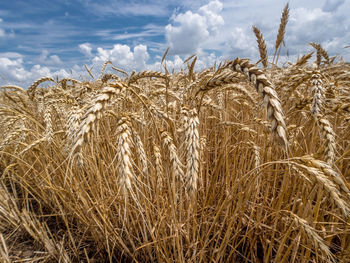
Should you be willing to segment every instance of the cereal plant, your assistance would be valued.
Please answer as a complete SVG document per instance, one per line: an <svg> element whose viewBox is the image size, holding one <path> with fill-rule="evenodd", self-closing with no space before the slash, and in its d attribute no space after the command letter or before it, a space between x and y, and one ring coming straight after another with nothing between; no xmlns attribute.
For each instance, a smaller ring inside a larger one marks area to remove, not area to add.
<svg viewBox="0 0 350 263"><path fill-rule="evenodd" d="M196 55L187 59L188 69L170 74L166 67L166 53L163 58L164 72L147 71L128 73L115 67L109 60L103 65L100 75L89 81L44 77L34 82L30 87L2 86L0 96L0 247L1 262L350 262L350 128L350 64L329 56L319 43L310 43L317 53L315 62L311 52L299 58L296 62L281 66L277 65L288 17L288 5L283 12L272 61L269 61L263 34L257 27L253 27L261 57L257 63L241 58L234 58L200 71L195 71Z"/></svg>

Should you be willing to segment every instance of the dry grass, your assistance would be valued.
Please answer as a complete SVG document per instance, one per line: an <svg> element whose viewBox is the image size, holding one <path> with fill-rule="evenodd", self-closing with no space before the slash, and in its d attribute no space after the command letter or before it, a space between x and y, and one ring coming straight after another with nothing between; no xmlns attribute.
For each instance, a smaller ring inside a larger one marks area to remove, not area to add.
<svg viewBox="0 0 350 263"><path fill-rule="evenodd" d="M297 62L286 67L268 67L266 56L263 70L245 59L238 58L198 72L194 70L197 56L187 58L188 70L170 74L166 68L166 52L162 60L166 73L149 71L128 73L111 65L112 73L105 68L112 62L106 61L99 76L91 81L40 79L26 90L16 86L1 86L0 103L0 256L0 262L350 262L350 129L350 64L327 59L324 50L318 49L316 59L317 68L309 66L313 53L302 56ZM286 24L288 17L288 5L281 20ZM282 26L279 35L281 41L285 30ZM275 47L280 51L281 42Z"/></svg>

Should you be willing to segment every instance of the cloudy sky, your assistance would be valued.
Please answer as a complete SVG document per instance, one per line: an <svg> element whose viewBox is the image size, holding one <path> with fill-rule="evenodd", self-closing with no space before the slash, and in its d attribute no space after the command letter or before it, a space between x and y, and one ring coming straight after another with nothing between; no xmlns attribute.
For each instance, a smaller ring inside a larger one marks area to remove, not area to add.
<svg viewBox="0 0 350 263"><path fill-rule="evenodd" d="M16 84L24 87L41 76L88 78L83 67L86 63L96 75L104 61L111 60L115 66L125 70L161 69L160 60L166 48L170 47L167 65L171 68L179 69L184 66L183 61L192 54L198 54L198 68L210 67L216 61L238 57L247 57L256 62L259 56L255 37L251 29L252 25L256 25L262 32L267 43L269 55L273 55L275 40L282 11L287 1L275 0L205 0L190 1L180 0L103 0L1 0L0 7L0 85ZM339 55L349 62L350 58L350 48L343 48L350 45L350 0L289 0L290 18L286 29L285 46L282 50L280 62L291 61L313 49L307 44L311 42L319 43L332 55Z"/></svg>

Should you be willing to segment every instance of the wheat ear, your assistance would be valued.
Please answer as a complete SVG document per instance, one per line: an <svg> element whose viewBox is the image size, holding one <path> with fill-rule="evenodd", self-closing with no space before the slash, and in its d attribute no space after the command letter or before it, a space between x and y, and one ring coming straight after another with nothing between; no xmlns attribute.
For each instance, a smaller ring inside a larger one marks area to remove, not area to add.
<svg viewBox="0 0 350 263"><path fill-rule="evenodd" d="M44 114L45 130L45 136L49 144L52 142L53 136L52 118L52 105L50 104L46 106L44 110Z"/></svg>
<svg viewBox="0 0 350 263"><path fill-rule="evenodd" d="M300 58L299 58L295 64L295 66L302 66L307 63L307 62L312 56L314 52L310 52L310 53L304 55Z"/></svg>
<svg viewBox="0 0 350 263"><path fill-rule="evenodd" d="M288 143L286 131L286 127L285 123L282 109L279 98L272 83L268 80L265 74L259 69L253 65L249 63L249 60L237 58L235 60L229 63L229 64L233 70L239 72L243 72L251 83L253 83L258 93L260 93L266 106L267 112L267 118L270 120L272 133L275 134L283 146L287 147Z"/></svg>
<svg viewBox="0 0 350 263"><path fill-rule="evenodd" d="M81 150L84 140L87 140L91 132L92 127L96 122L102 115L102 112L106 104L106 103L110 102L112 97L119 95L124 86L117 84L113 87L109 86L102 89L99 93L90 103L82 117L81 122L79 126L79 130L73 141L73 146L71 150L72 154L78 156Z"/></svg>
<svg viewBox="0 0 350 263"><path fill-rule="evenodd" d="M287 212L293 217L295 223L302 228L305 233L309 239L313 242L314 246L324 252L328 259L332 261L332 262L336 262L334 257L329 248L325 243L322 237L318 235L318 234L315 228L311 227L306 220L291 212Z"/></svg>
<svg viewBox="0 0 350 263"><path fill-rule="evenodd" d="M166 131L163 131L161 134L162 139L165 147L167 148L169 152L170 160L173 170L173 172L176 178L181 178L179 179L183 180L184 172L183 174L182 164L177 154L177 149L173 142L173 140L170 136Z"/></svg>
<svg viewBox="0 0 350 263"><path fill-rule="evenodd" d="M198 180L199 172L199 133L198 128L199 124L199 120L196 109L188 110L184 108L182 111L184 117L185 133L186 158L187 163L186 164L186 172L185 177L187 190L191 194L195 193L197 189Z"/></svg>
<svg viewBox="0 0 350 263"><path fill-rule="evenodd" d="M267 66L267 50L266 46L265 41L261 32L256 26L253 26L253 31L257 39L258 46L261 60L261 62L265 69Z"/></svg>
<svg viewBox="0 0 350 263"><path fill-rule="evenodd" d="M55 82L53 78L49 77L43 77L37 80L27 89L27 93L30 99L33 100L35 95L35 91L38 86L39 85L44 82L49 81Z"/></svg>
<svg viewBox="0 0 350 263"><path fill-rule="evenodd" d="M305 157L300 159L309 166L310 166L314 167L320 170L326 175L330 178L331 178L333 182L337 185L339 189L347 195L350 201L350 191L345 182L346 180L342 178L342 176L337 172L333 169L331 165L327 163L320 160L315 159L311 157Z"/></svg>
<svg viewBox="0 0 350 263"><path fill-rule="evenodd" d="M112 62L108 60L109 61L105 61L101 69L100 75L99 79L102 79L104 75L105 70L108 64L112 64Z"/></svg>
<svg viewBox="0 0 350 263"><path fill-rule="evenodd" d="M120 185L124 194L127 195L127 190L131 190L132 182L134 177L133 172L131 161L131 155L130 146L131 142L130 125L129 119L126 117L122 117L117 124L117 152L118 170L118 174Z"/></svg>
<svg viewBox="0 0 350 263"><path fill-rule="evenodd" d="M277 64L279 53L281 48L281 44L284 39L286 24L287 26L289 15L289 4L287 3L283 10L280 24L276 40L275 47L275 51L273 61L276 65ZM276 63L275 61L276 53L277 55ZM278 51L278 55L277 53Z"/></svg>
<svg viewBox="0 0 350 263"><path fill-rule="evenodd" d="M335 134L329 121L320 115L318 115L317 118L317 123L321 130L323 137L324 135L325 141L325 149L324 153L326 162L332 165L334 163L335 155L336 144L335 141Z"/></svg>
<svg viewBox="0 0 350 263"><path fill-rule="evenodd" d="M129 80L129 84L135 82L139 79L144 78L149 78L153 77L166 79L168 78L167 75L161 72L149 71L144 71L142 72L137 73L133 72L134 73L130 76Z"/></svg>
<svg viewBox="0 0 350 263"><path fill-rule="evenodd" d="M138 133L133 129L132 131L133 139L134 141L137 154L141 162L142 168L142 173L145 175L149 174L148 173L148 167L147 156L144 147L143 143Z"/></svg>
<svg viewBox="0 0 350 263"><path fill-rule="evenodd" d="M312 75L310 79L310 83L312 86L313 99L312 100L312 109L311 111L312 115L316 116L322 111L322 107L324 100L324 95L325 91L321 77L320 73L319 71L315 71Z"/></svg>
<svg viewBox="0 0 350 263"><path fill-rule="evenodd" d="M157 145L153 145L153 150L155 161L155 167L157 178L157 188L161 190L163 186L163 166L161 154L159 147Z"/></svg>
<svg viewBox="0 0 350 263"><path fill-rule="evenodd" d="M331 180L327 178L327 177L321 169L316 168L309 165L307 165L296 163L297 166L305 170L308 174L312 176L312 180L316 182L320 187L326 190L329 194L329 195L336 205L342 212L345 218L350 218L350 208L348 202L343 199L342 200L342 195L336 184Z"/></svg>
<svg viewBox="0 0 350 263"><path fill-rule="evenodd" d="M330 60L328 54L322 47L320 44L312 42L309 43L309 44L316 49L317 53L317 60L316 62L318 66L320 66L322 57L324 57L326 61L327 64L330 64Z"/></svg>
<svg viewBox="0 0 350 263"><path fill-rule="evenodd" d="M199 91L205 92L217 87L228 84L231 84L239 82L241 76L240 72L224 71L223 71L218 74L210 78L205 85L201 87Z"/></svg>

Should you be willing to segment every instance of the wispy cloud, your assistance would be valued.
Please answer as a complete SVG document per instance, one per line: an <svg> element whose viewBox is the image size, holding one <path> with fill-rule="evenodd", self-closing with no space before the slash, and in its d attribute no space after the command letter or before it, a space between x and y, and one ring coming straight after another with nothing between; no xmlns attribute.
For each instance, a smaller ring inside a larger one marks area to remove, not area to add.
<svg viewBox="0 0 350 263"><path fill-rule="evenodd" d="M103 4L94 1L86 0L82 2L90 11L96 15L104 16L105 15L110 15L133 16L158 16L156 17L164 16L168 16L170 11L165 1L155 1L151 2L129 1L122 1L108 0L103 2Z"/></svg>
<svg viewBox="0 0 350 263"><path fill-rule="evenodd" d="M164 33L164 27L157 27L159 28L153 27L155 28L148 29L143 31L132 33L125 32L121 34L117 34L112 37L113 40L121 40L137 38L144 38L158 36Z"/></svg>
<svg viewBox="0 0 350 263"><path fill-rule="evenodd" d="M13 38L14 36L14 34L13 30L6 30L6 26L5 25L2 18L0 18L0 38Z"/></svg>

